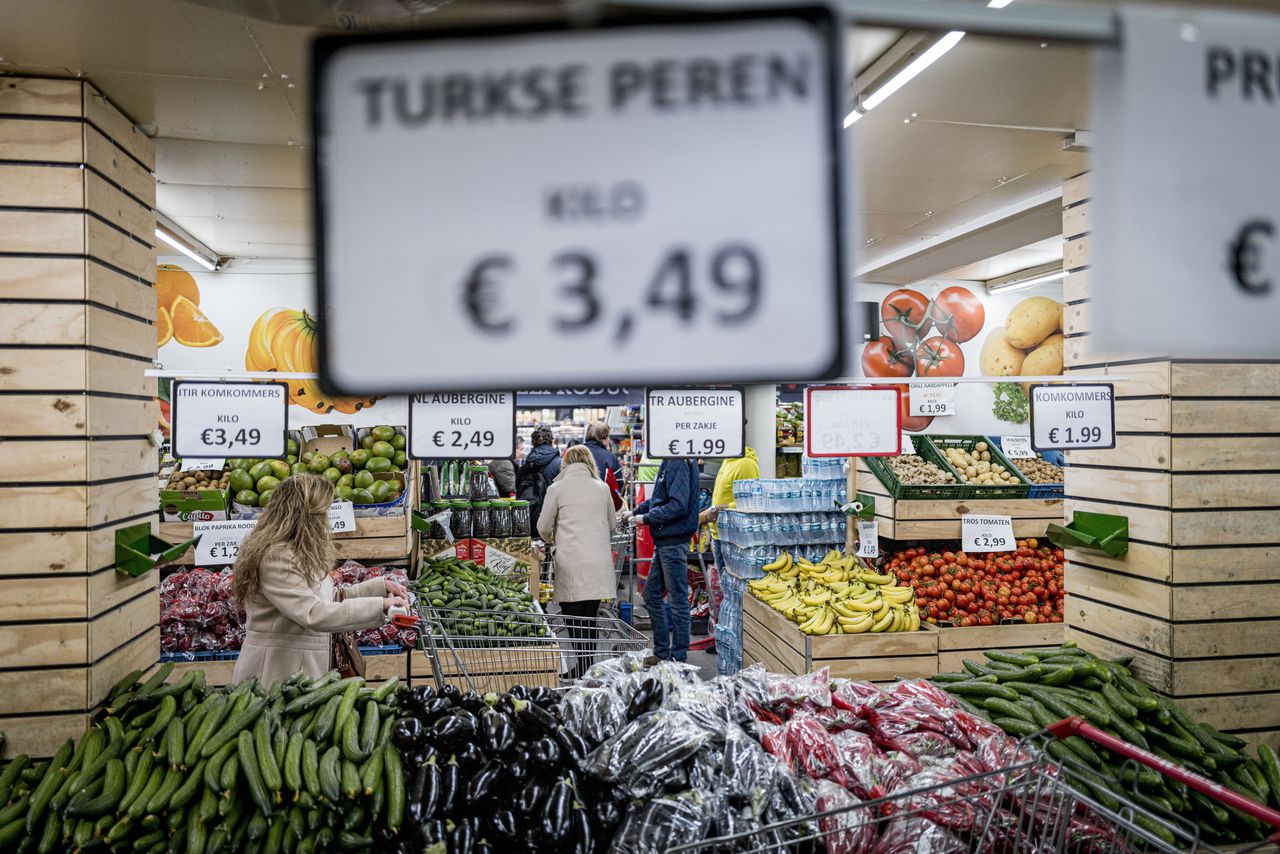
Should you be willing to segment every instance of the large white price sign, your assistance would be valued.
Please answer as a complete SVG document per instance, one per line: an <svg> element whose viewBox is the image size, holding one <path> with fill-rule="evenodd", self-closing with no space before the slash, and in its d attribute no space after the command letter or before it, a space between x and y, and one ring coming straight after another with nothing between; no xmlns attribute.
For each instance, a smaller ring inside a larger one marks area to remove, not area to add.
<svg viewBox="0 0 1280 854"><path fill-rule="evenodd" d="M193 526L193 536L200 538L195 546L194 562L198 566L233 564L238 556L241 544L257 524L256 520L195 522Z"/></svg>
<svg viewBox="0 0 1280 854"><path fill-rule="evenodd" d="M916 416L949 416L955 414L955 383L950 383L914 384L911 389L910 399L911 415Z"/></svg>
<svg viewBox="0 0 1280 854"><path fill-rule="evenodd" d="M1115 447L1114 406L1114 384L1101 384L1055 385L1033 385L1030 390L1031 444L1036 450L1057 449L1072 450Z"/></svg>
<svg viewBox="0 0 1280 854"><path fill-rule="evenodd" d="M329 37L315 42L316 251L323 335L320 370L335 390L388 393L664 383L680 385L832 377L843 363L845 265L843 193L844 26L830 10L808 9L670 15L606 15L601 28L528 25L519 31ZM368 331L385 324L389 312L409 323L429 324L432 356L424 358L419 335L384 335L371 347ZM781 329L804 329L783 347L761 346Z"/></svg>
<svg viewBox="0 0 1280 854"><path fill-rule="evenodd" d="M439 392L413 395L410 399L408 441L408 456L420 459L491 459L513 457L515 448L515 392Z"/></svg>
<svg viewBox="0 0 1280 854"><path fill-rule="evenodd" d="M1195 356L1226 355L1274 356L1280 307L1280 170L1277 166L1275 141L1280 138L1280 18L1273 14L1207 11L1188 7L1160 9L1129 4L1120 9L1122 41L1120 48L1098 51L1092 82L1095 119L1091 265L1094 328L1099 354L1154 353ZM1211 321L1229 317L1225 327Z"/></svg>
<svg viewBox="0 0 1280 854"><path fill-rule="evenodd" d="M962 549L967 552L989 552L1014 551L1017 547L1010 516L990 516L966 514L961 516L962 530Z"/></svg>
<svg viewBox="0 0 1280 854"><path fill-rule="evenodd" d="M806 452L811 457L894 456L901 452L901 396L897 388L870 387L808 386L806 390L805 421Z"/></svg>
<svg viewBox="0 0 1280 854"><path fill-rule="evenodd" d="M171 394L172 420L172 447L174 455L182 459L239 457L282 458L286 455L286 435L288 423L288 386L284 383L174 381Z"/></svg>
<svg viewBox="0 0 1280 854"><path fill-rule="evenodd" d="M680 458L735 458L745 454L745 429L744 396L741 389L648 389L646 399L645 426L647 434L646 449L648 456L657 459Z"/></svg>

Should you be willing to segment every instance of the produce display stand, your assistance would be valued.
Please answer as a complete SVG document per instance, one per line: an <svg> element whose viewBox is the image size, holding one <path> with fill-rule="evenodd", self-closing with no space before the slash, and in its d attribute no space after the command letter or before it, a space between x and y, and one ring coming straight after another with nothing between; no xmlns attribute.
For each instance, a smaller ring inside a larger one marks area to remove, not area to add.
<svg viewBox="0 0 1280 854"><path fill-rule="evenodd" d="M162 660L173 660L174 666L173 671L166 681L173 683L179 682L189 671L204 671L207 685L214 686L224 686L232 684L232 676L238 657L238 650L217 654L216 658L198 658L190 661L184 661L162 655ZM374 648L362 647L361 651L366 665L365 678L370 681L382 681L392 676L408 679L408 658L403 649L387 647Z"/></svg>
<svg viewBox="0 0 1280 854"><path fill-rule="evenodd" d="M827 667L831 676L876 682L890 682L902 678L928 677L938 673L938 630L926 623L917 631L811 636L800 631L797 626L781 614L748 593L742 597L742 660L744 665L760 663L768 670L780 673L803 674Z"/></svg>
<svg viewBox="0 0 1280 854"><path fill-rule="evenodd" d="M937 666L940 673L961 671L965 659L981 659L982 651L992 649L1016 651L1028 648L1058 646L1064 641L1065 622L1028 623L1004 623L991 626L956 627L941 626L937 628L938 646Z"/></svg>

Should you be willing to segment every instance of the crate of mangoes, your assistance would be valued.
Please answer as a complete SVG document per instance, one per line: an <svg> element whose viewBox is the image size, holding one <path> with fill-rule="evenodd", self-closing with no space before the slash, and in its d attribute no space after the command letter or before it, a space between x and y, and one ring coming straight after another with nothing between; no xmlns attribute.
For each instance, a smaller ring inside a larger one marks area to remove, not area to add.
<svg viewBox="0 0 1280 854"><path fill-rule="evenodd" d="M960 483L972 488L973 492L964 497L981 498L1024 498L1028 496L1029 483L996 446L982 436L946 436L928 435L923 442L916 438L917 449L923 457L952 472Z"/></svg>

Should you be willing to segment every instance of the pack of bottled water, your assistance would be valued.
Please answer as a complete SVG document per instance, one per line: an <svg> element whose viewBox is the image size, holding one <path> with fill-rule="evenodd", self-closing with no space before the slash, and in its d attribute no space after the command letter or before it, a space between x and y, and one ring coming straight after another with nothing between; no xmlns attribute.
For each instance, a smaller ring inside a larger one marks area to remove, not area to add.
<svg viewBox="0 0 1280 854"><path fill-rule="evenodd" d="M838 503L843 504L848 491L844 480L826 480L795 478L779 479L758 479L737 481L732 485L736 509L747 512L796 513L833 510Z"/></svg>
<svg viewBox="0 0 1280 854"><path fill-rule="evenodd" d="M771 547L775 553L782 546L844 542L846 526L844 514L832 509L820 512L793 512L789 513L722 511L717 520L720 542L742 547Z"/></svg>
<svg viewBox="0 0 1280 854"><path fill-rule="evenodd" d="M801 461L802 478L813 480L846 480L845 468L846 458L812 458L805 454Z"/></svg>

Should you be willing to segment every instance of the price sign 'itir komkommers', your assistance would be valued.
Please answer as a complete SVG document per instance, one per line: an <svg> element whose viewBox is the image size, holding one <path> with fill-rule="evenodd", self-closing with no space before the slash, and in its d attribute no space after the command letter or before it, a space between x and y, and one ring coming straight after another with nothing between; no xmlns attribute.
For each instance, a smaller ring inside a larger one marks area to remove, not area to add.
<svg viewBox="0 0 1280 854"><path fill-rule="evenodd" d="M419 459L493 459L514 457L515 417L515 392L438 392L414 395L410 398L408 441L408 456Z"/></svg>
<svg viewBox="0 0 1280 854"><path fill-rule="evenodd" d="M741 389L648 389L646 397L645 423L647 434L646 453L654 459L682 458L737 458L745 454L745 428L744 395Z"/></svg>
<svg viewBox="0 0 1280 854"><path fill-rule="evenodd" d="M270 459L286 457L288 390L286 383L218 382L175 381L171 393L172 421L172 452L178 459L244 457Z"/></svg>
<svg viewBox="0 0 1280 854"><path fill-rule="evenodd" d="M316 237L323 377L334 389L392 393L668 383L678 385L832 377L842 366L844 253L843 177L843 28L829 10L804 9L603 18L600 26L323 38L314 47ZM392 334L369 346L369 330L385 325L390 305L398 321L430 331L434 357L422 359L420 336ZM784 347L760 346L780 329L804 329Z"/></svg>

